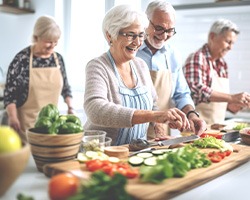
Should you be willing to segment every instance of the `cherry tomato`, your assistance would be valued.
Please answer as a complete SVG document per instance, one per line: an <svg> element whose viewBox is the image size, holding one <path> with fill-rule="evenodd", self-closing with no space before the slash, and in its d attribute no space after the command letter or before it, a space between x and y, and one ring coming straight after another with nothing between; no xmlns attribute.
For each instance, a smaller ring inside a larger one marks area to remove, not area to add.
<svg viewBox="0 0 250 200"><path fill-rule="evenodd" d="M87 165L86 165L89 171L93 172L98 170L102 169L103 165L102 161L100 160L94 160L94 161L90 163Z"/></svg>
<svg viewBox="0 0 250 200"><path fill-rule="evenodd" d="M213 155L215 156L211 156L210 159L213 163L217 163L221 161L222 159L222 157L218 155Z"/></svg>
<svg viewBox="0 0 250 200"><path fill-rule="evenodd" d="M233 153L229 150L226 150L228 151L225 151L226 156L232 155L230 154Z"/></svg>
<svg viewBox="0 0 250 200"><path fill-rule="evenodd" d="M127 169L126 177L129 178L137 178L135 177L139 176L139 171L136 169Z"/></svg>
<svg viewBox="0 0 250 200"><path fill-rule="evenodd" d="M48 190L49 196L51 200L65 200L72 196L76 193L80 183L79 179L72 174L68 173L62 173L52 177L49 182Z"/></svg>

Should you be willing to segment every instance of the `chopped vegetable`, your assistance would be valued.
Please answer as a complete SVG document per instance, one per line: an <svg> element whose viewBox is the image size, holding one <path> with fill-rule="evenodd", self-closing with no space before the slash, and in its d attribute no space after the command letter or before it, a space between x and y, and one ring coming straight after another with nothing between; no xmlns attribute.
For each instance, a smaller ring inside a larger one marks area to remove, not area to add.
<svg viewBox="0 0 250 200"><path fill-rule="evenodd" d="M207 166L211 165L211 161L207 158L206 154L201 152L196 148L190 145L186 145L185 147L174 150L176 151L167 152L163 155L147 158L143 163L152 166L148 166L144 165L140 166L140 179L143 182L161 183L164 179L174 177L181 177L185 176L188 171L195 168L207 167ZM150 160L145 163L149 158Z"/></svg>
<svg viewBox="0 0 250 200"><path fill-rule="evenodd" d="M35 200L33 197L22 194L24 193L19 193L17 196L17 200Z"/></svg>
<svg viewBox="0 0 250 200"><path fill-rule="evenodd" d="M111 177L107 175L103 172L101 171L96 171L98 172L94 172L91 176L91 179L87 182L83 182L79 191L77 194L69 198L68 200L91 200L89 199L96 200L109 200L113 199L118 200L133 200L133 197L128 194L125 189L126 184L127 182L126 178L122 175L120 174L116 174L112 177Z"/></svg>
<svg viewBox="0 0 250 200"><path fill-rule="evenodd" d="M249 125L246 123L241 123L237 124L237 125L233 127L233 130L242 130L242 129L247 127Z"/></svg>
<svg viewBox="0 0 250 200"><path fill-rule="evenodd" d="M193 144L193 146L195 146L203 148L216 148L222 151L230 150L233 151L232 146L224 141L224 140L214 138L216 137L209 136L210 137L205 137L194 141Z"/></svg>

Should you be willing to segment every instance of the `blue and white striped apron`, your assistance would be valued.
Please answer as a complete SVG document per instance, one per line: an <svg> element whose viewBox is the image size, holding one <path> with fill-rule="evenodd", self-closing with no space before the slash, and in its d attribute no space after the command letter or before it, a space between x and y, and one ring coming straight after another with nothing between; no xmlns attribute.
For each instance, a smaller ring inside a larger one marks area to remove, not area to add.
<svg viewBox="0 0 250 200"><path fill-rule="evenodd" d="M121 94L122 104L123 106L140 110L152 110L153 106L153 100L151 95L147 87L143 85L138 84L138 78L136 70L132 61L130 63L132 74L136 81L136 85L135 88L129 88L124 84L115 64L115 63L111 55L110 51L107 51L108 55L114 69L117 78L119 90L120 96ZM145 123L143 124L137 124L132 127L119 129L119 131L117 139L115 143L115 145L129 144L130 143L132 139L139 139L137 138L147 139L147 131L149 124L150 123Z"/></svg>

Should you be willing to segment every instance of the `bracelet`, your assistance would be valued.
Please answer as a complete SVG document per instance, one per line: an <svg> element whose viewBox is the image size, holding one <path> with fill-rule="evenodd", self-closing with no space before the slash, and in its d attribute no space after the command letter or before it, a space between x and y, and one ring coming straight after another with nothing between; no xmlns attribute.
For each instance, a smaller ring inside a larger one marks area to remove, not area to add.
<svg viewBox="0 0 250 200"><path fill-rule="evenodd" d="M191 113L193 113L197 115L197 117L199 117L199 113L194 110L189 111L186 115L187 117L188 118Z"/></svg>

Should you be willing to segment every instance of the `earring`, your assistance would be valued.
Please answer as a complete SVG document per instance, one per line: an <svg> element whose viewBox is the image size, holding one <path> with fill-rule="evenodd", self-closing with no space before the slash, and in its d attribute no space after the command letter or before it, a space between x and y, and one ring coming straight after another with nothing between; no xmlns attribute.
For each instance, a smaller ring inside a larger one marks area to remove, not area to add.
<svg viewBox="0 0 250 200"><path fill-rule="evenodd" d="M112 41L109 42L110 46L113 46Z"/></svg>

